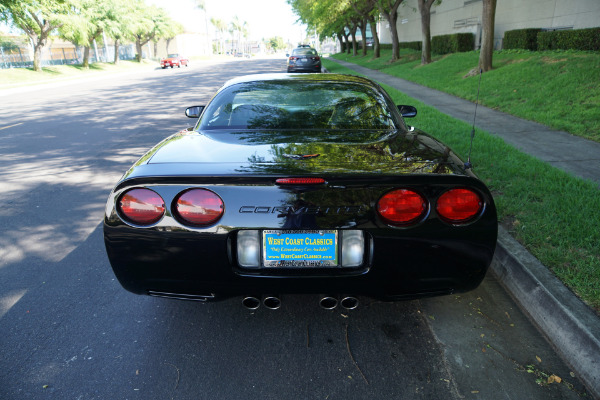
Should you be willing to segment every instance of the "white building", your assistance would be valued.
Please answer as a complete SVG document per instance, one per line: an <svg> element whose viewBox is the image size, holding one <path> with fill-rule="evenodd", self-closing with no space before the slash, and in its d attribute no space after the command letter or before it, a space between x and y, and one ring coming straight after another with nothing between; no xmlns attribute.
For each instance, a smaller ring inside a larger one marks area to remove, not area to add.
<svg viewBox="0 0 600 400"><path fill-rule="evenodd" d="M530 28L541 28L547 30L592 28L600 26L600 0L498 0L496 8L495 29L494 39L496 48L501 48L504 32L517 29ZM482 10L482 0L442 0L440 5L431 7L431 37L435 36L469 32L475 34L476 48L480 46ZM400 42L422 41L421 26L421 21L417 0L405 0L398 9L399 13L397 27ZM392 43L387 19L382 18L379 24L378 31L381 43Z"/></svg>

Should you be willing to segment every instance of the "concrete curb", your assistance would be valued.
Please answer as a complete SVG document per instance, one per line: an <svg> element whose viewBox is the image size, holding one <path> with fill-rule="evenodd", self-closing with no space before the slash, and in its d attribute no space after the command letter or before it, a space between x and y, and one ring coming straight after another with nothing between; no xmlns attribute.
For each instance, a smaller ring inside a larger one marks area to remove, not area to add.
<svg viewBox="0 0 600 400"><path fill-rule="evenodd" d="M495 257L491 269L501 283L545 336L555 349L581 380L595 398L600 398L600 318L585 304L579 299L537 259L503 229L499 227L498 244Z"/></svg>

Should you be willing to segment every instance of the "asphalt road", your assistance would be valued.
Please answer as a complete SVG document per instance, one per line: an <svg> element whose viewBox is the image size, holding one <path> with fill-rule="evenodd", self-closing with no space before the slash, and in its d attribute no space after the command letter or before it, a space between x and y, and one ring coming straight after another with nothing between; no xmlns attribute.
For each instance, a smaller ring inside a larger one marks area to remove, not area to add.
<svg viewBox="0 0 600 400"><path fill-rule="evenodd" d="M104 205L113 184L140 155L161 139L194 123L182 114L186 106L205 104L226 79L246 73L284 72L283 59L257 60L233 60L216 63L192 63L189 68L145 71L72 82L7 95L0 92L0 346L0 399L501 399L575 399L586 395L582 386L491 275L478 289L467 294L407 302L385 303L362 299L358 310L321 310L316 296L284 296L281 309L274 311L262 308L252 313L242 307L239 299L203 304L136 296L123 290L114 277L103 248L101 223ZM561 383L546 383L552 374L561 378Z"/></svg>

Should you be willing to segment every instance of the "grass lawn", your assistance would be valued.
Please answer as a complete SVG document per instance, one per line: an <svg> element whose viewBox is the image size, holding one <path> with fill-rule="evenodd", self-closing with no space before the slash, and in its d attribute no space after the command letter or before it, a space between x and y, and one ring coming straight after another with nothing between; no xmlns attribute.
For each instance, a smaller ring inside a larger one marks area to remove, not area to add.
<svg viewBox="0 0 600 400"><path fill-rule="evenodd" d="M555 51L537 52L508 50L493 53L493 69L482 76L480 103L489 107L583 137L600 142L600 57L600 52ZM433 57L434 62L425 66L420 65L420 52L403 48L398 62L390 63L391 50L382 50L380 59L372 60L372 54L356 57L346 54L337 54L332 57L374 69L473 101L476 97L478 76L469 75L478 64L479 52L459 53Z"/></svg>
<svg viewBox="0 0 600 400"><path fill-rule="evenodd" d="M84 69L81 64L71 65L60 65L44 67L41 72L34 71L33 68L20 68L0 69L0 89L31 84L36 84L54 81L57 79L66 79L93 76L98 73L117 72L121 72L137 68L157 68L159 63L151 61L144 61L141 63L130 61L121 60L116 66L112 63L96 63L90 64L89 69Z"/></svg>
<svg viewBox="0 0 600 400"><path fill-rule="evenodd" d="M498 208L500 223L532 253L582 299L600 314L600 192L595 184L572 176L516 149L499 138L477 129L471 158L474 170L492 191ZM397 104L408 104L416 106L419 111L418 116L408 122L440 139L466 160L471 126L464 122L456 120L394 89L383 85ZM325 67L333 73L357 74L335 63L324 60Z"/></svg>

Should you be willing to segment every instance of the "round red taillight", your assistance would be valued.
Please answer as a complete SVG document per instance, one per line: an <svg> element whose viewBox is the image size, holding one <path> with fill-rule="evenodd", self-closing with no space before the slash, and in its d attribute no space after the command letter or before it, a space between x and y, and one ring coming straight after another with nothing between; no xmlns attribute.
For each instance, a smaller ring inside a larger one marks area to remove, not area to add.
<svg viewBox="0 0 600 400"><path fill-rule="evenodd" d="M468 222L474 217L479 214L483 206L483 202L480 196L475 192L468 189L461 188L449 190L440 196L437 202L436 209L440 217L445 220L452 223L464 223Z"/></svg>
<svg viewBox="0 0 600 400"><path fill-rule="evenodd" d="M215 223L220 219L224 212L224 204L222 200L218 195L211 191L206 189L191 189L181 194L177 199L175 203L176 212L184 224L196 226L207 226Z"/></svg>
<svg viewBox="0 0 600 400"><path fill-rule="evenodd" d="M421 219L425 214L427 210L427 203L423 196L414 191L406 189L397 189L386 194L377 202L377 210L380 216L388 223L394 225L406 225L415 223Z"/></svg>
<svg viewBox="0 0 600 400"><path fill-rule="evenodd" d="M165 213L165 207L164 200L155 192L149 189L141 188L135 188L124 193L121 197L118 203L118 208L120 213L124 219L134 224L141 225L150 225L159 221Z"/></svg>

